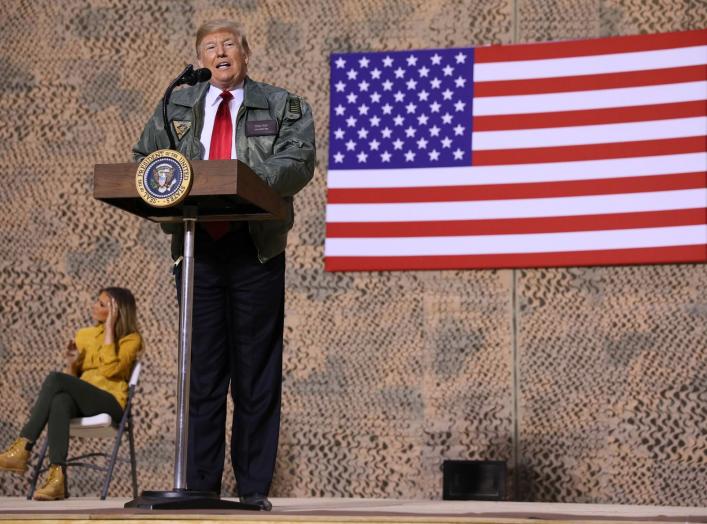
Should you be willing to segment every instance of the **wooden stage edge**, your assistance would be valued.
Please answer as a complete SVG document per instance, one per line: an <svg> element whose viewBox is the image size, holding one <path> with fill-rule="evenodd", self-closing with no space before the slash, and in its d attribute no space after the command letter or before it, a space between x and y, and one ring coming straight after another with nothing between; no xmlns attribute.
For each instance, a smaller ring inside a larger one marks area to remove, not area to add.
<svg viewBox="0 0 707 524"><path fill-rule="evenodd" d="M248 523L312 523L321 524L362 523L369 524L414 523L537 524L592 523L648 523L652 522L707 523L707 507L693 507L581 504L418 500L321 498L273 498L273 512L226 511L212 510L171 511L123 509L126 498L110 498L104 501L94 498L72 498L58 502L37 502L18 497L0 497L0 524L15 522L26 524L57 523L77 524L81 522L95 524L115 524L117 520L135 524L174 524L184 521L202 524L221 524L225 522Z"/></svg>

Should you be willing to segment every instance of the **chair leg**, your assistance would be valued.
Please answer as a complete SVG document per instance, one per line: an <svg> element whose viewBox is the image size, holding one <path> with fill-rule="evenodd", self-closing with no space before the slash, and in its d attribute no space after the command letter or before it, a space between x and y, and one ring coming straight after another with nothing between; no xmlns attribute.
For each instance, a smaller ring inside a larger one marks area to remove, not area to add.
<svg viewBox="0 0 707 524"><path fill-rule="evenodd" d="M110 457L108 466L101 494L101 501L106 499L110 483L112 479L112 475L113 471L115 465L118 452L123 431L122 426L118 431L116 435L112 452Z"/></svg>
<svg viewBox="0 0 707 524"><path fill-rule="evenodd" d="M130 453L131 469L132 482L133 498L138 498L137 470L133 431L133 424L132 417L130 417L128 429L129 449Z"/></svg>
<svg viewBox="0 0 707 524"><path fill-rule="evenodd" d="M41 471L44 461L48 447L48 438L45 438L39 453L32 477L29 489L26 498L29 500L31 500L34 494L39 475Z"/></svg>

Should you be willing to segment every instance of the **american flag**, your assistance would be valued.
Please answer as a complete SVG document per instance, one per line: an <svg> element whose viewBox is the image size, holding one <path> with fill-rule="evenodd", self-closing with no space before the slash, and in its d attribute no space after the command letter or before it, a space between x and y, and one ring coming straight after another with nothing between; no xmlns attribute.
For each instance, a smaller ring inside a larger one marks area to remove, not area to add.
<svg viewBox="0 0 707 524"><path fill-rule="evenodd" d="M707 262L707 30L552 43L471 48L331 54L330 133L325 255L327 271L484 268L696 262Z"/></svg>

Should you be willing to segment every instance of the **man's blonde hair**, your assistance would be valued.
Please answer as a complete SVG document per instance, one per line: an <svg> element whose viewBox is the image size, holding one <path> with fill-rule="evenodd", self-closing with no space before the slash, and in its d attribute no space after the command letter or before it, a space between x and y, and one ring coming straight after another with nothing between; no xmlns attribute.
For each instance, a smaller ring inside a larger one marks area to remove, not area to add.
<svg viewBox="0 0 707 524"><path fill-rule="evenodd" d="M202 41L207 35L220 31L228 31L238 38L239 44L246 56L250 56L250 50L244 29L238 23L225 19L219 19L203 23L198 29L196 35L196 40L195 44L197 57L200 57L200 45Z"/></svg>

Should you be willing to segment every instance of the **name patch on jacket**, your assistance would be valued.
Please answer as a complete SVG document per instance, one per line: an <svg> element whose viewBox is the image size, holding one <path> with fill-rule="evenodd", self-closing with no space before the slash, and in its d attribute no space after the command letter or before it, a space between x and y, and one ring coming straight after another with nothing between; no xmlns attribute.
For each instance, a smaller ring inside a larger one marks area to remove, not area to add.
<svg viewBox="0 0 707 524"><path fill-rule="evenodd" d="M255 136L259 136L276 135L278 130L277 121L275 120L258 120L254 121L246 121L246 137Z"/></svg>

